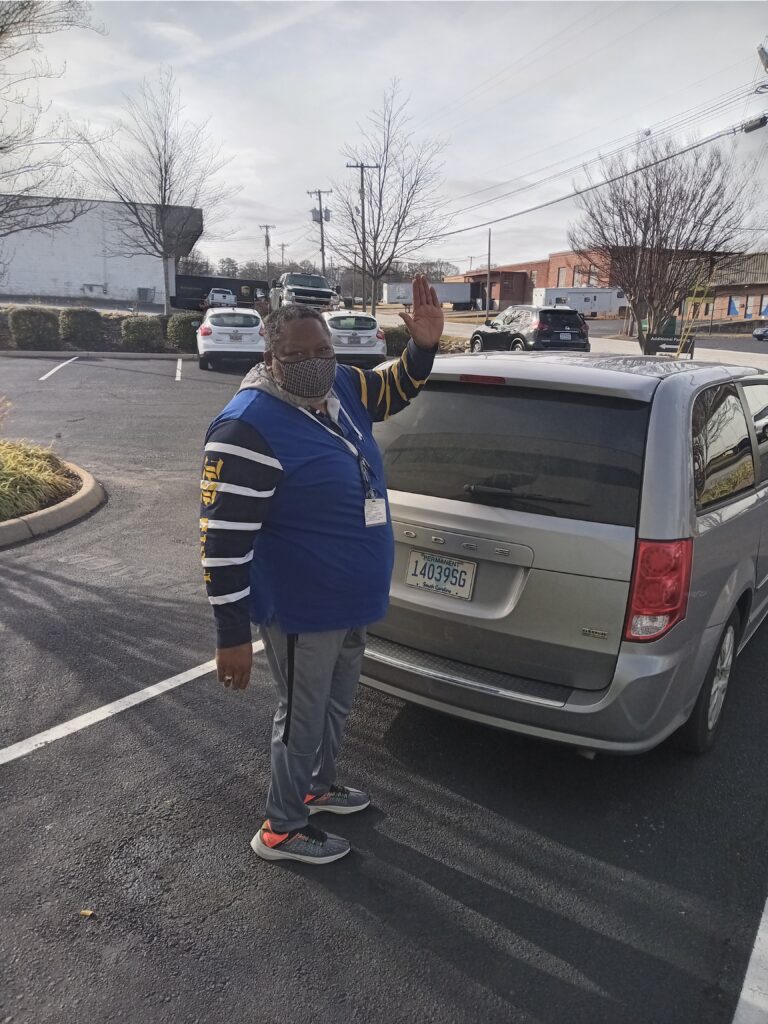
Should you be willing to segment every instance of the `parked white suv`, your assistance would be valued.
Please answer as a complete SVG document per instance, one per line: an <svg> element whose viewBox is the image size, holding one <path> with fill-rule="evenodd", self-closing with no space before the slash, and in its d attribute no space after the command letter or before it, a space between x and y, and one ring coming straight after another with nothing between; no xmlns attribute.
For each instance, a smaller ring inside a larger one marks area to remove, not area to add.
<svg viewBox="0 0 768 1024"><path fill-rule="evenodd" d="M197 330L197 345L200 369L206 370L214 368L215 364L226 359L236 359L246 357L253 363L263 357L265 343L263 323L259 314L253 309L236 307L232 309L212 308L207 311Z"/></svg>

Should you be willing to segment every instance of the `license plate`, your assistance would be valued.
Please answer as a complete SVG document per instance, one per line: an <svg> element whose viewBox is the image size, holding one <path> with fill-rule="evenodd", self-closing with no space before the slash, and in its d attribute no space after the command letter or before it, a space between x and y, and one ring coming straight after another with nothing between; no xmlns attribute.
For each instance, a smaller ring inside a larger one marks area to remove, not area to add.
<svg viewBox="0 0 768 1024"><path fill-rule="evenodd" d="M242 340L243 336L240 332L233 332L229 334L230 340L234 342Z"/></svg>
<svg viewBox="0 0 768 1024"><path fill-rule="evenodd" d="M560 333L560 340L569 341L571 340L571 334L569 333Z"/></svg>
<svg viewBox="0 0 768 1024"><path fill-rule="evenodd" d="M477 563L453 558L429 552L411 550L406 579L407 585L454 598L471 601Z"/></svg>

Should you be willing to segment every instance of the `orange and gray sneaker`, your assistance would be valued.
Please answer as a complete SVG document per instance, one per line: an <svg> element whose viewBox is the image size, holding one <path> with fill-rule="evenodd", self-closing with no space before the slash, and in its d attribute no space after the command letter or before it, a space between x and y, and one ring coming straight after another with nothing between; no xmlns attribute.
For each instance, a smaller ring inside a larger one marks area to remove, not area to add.
<svg viewBox="0 0 768 1024"><path fill-rule="evenodd" d="M308 794L305 798L305 803L308 807L310 815L321 812L326 812L338 814L349 814L364 810L370 805L370 796L364 792L356 789L333 784L327 792L317 795Z"/></svg>
<svg viewBox="0 0 768 1024"><path fill-rule="evenodd" d="M340 859L348 854L351 848L349 841L344 838L324 832L309 825L284 833L273 831L270 823L267 819L251 842L251 847L258 856L266 860L293 860L310 864L326 864Z"/></svg>

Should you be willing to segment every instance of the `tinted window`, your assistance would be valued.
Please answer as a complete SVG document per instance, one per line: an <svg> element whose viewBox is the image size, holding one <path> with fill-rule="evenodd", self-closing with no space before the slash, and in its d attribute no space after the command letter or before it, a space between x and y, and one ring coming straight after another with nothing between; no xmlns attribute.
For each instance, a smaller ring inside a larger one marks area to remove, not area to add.
<svg viewBox="0 0 768 1024"><path fill-rule="evenodd" d="M698 396L694 405L692 420L692 449L695 493L697 509L702 509L725 500L750 488L754 483L754 470L751 445L744 411L734 385L729 384L708 389Z"/></svg>
<svg viewBox="0 0 768 1024"><path fill-rule="evenodd" d="M577 313L571 310L546 310L541 312L539 318L542 323L547 326L557 330L570 329L580 330L581 326L581 321Z"/></svg>
<svg viewBox="0 0 768 1024"><path fill-rule="evenodd" d="M328 284L324 278L320 276L304 274L291 274L286 277L285 283L287 286L317 288L328 289Z"/></svg>
<svg viewBox="0 0 768 1024"><path fill-rule="evenodd" d="M221 313L209 317L208 322L213 326L232 329L243 328L254 328L259 326L260 320L258 316L247 314Z"/></svg>
<svg viewBox="0 0 768 1024"><path fill-rule="evenodd" d="M757 384L753 385L745 385L744 390L750 412L752 416L757 437L759 455L760 459L760 476L764 482L768 477L768 384Z"/></svg>
<svg viewBox="0 0 768 1024"><path fill-rule="evenodd" d="M636 525L649 405L642 403L582 394L522 388L430 383L414 404L376 428L376 436L383 451L389 488L505 509L632 527Z"/></svg>
<svg viewBox="0 0 768 1024"><path fill-rule="evenodd" d="M334 330L341 331L369 331L377 329L377 321L370 317L349 315L351 316L336 316L329 319L329 323Z"/></svg>

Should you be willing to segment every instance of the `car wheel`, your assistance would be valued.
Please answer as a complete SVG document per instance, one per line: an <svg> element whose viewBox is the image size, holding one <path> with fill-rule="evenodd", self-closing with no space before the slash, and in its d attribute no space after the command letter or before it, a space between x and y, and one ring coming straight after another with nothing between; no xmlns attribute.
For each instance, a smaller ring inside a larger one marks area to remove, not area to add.
<svg viewBox="0 0 768 1024"><path fill-rule="evenodd" d="M198 363L200 370L207 370L211 369L209 360L206 356L200 355L199 358Z"/></svg>
<svg viewBox="0 0 768 1024"><path fill-rule="evenodd" d="M472 337L470 347L471 352L478 353L483 352L483 345L481 337Z"/></svg>
<svg viewBox="0 0 768 1024"><path fill-rule="evenodd" d="M740 621L739 612L734 612L725 627L721 636L710 667L690 717L677 733L678 745L686 751L697 754L702 754L708 751L714 744L721 721L723 709L737 651Z"/></svg>
<svg viewBox="0 0 768 1024"><path fill-rule="evenodd" d="M521 352L525 351L525 343L521 340L517 339L512 342L510 346L510 351L517 352Z"/></svg>

